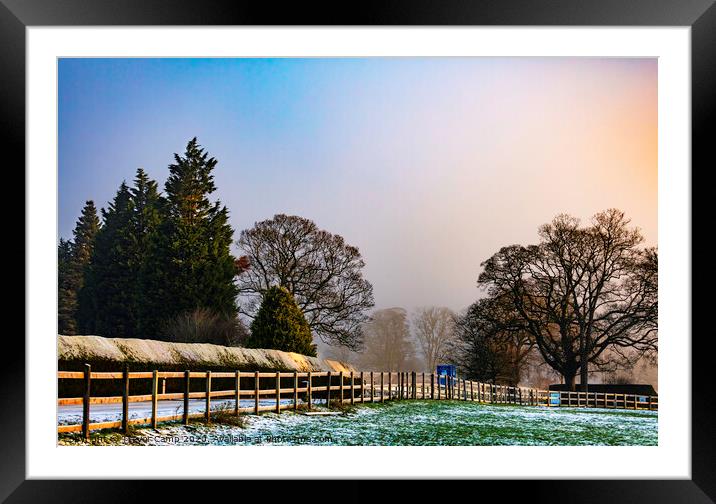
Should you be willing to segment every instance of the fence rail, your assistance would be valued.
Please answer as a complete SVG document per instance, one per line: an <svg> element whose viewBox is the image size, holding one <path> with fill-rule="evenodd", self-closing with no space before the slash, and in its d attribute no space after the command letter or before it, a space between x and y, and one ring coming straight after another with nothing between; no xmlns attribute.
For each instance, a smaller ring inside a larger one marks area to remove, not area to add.
<svg viewBox="0 0 716 504"><path fill-rule="evenodd" d="M58 405L82 405L82 424L58 425L58 433L81 432L87 439L91 430L118 428L125 432L132 425L150 424L153 428L160 422L181 420L185 425L193 418L204 418L207 422L211 421L211 398L234 398L233 414L237 414L298 409L300 403L311 409L318 401L328 406L333 402L354 404L358 403L413 399L434 400L460 400L491 404L510 404L527 406L604 408L644 410L658 410L658 397L614 393L550 391L542 389L496 385L456 378L416 372L223 372L202 371L166 372L162 371L138 372L92 372L90 365L85 365L85 371L61 371L56 375L60 380L84 380L82 397L58 398ZM121 420L90 423L90 405L115 404L122 404ZM123 380L122 395L101 397L91 395L92 380ZM183 412L167 416L158 416L158 402L163 400L183 400ZM151 416L144 418L129 418L129 403L150 401L152 408ZM133 379L152 379L149 394L129 395L130 383ZM212 390L212 379L233 380L233 389ZM204 412L190 413L189 407L189 399L205 399ZM165 393L166 380L179 380L183 392ZM191 391L192 380L201 380L204 391ZM250 407L241 407L241 398L253 398L255 403ZM261 398L276 399L274 404L267 405L259 403ZM162 379L162 393L158 390Z"/></svg>

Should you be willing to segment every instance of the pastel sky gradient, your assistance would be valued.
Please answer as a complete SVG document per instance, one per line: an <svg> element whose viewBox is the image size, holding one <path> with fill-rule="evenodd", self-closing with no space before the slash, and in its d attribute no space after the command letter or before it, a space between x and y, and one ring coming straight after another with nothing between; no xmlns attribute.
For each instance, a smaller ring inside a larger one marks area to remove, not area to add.
<svg viewBox="0 0 716 504"><path fill-rule="evenodd" d="M536 243L538 226L563 211L587 220L596 212L613 206L624 210L645 235L647 245L657 245L657 59L538 58L369 58L361 59L60 59L59 64L59 236L69 238L85 199L105 207L123 180L130 183L140 166L163 185L174 152L181 152L193 136L219 161L214 175L219 190L213 195L227 205L235 233L277 213L301 214L360 248L366 263L365 277L374 284L376 307L439 305L461 310L481 295L475 284L482 262L504 245Z"/></svg>

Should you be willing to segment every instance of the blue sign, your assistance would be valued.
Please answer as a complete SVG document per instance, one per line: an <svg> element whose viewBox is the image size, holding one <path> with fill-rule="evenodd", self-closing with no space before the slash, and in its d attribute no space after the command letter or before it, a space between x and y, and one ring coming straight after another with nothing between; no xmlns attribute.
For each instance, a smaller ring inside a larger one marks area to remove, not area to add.
<svg viewBox="0 0 716 504"><path fill-rule="evenodd" d="M561 402L560 396L560 392L550 392L549 395L550 406L560 406L560 400Z"/></svg>
<svg viewBox="0 0 716 504"><path fill-rule="evenodd" d="M437 365L436 371L438 378L438 383L442 386L446 386L446 377L457 378L457 371L455 365Z"/></svg>

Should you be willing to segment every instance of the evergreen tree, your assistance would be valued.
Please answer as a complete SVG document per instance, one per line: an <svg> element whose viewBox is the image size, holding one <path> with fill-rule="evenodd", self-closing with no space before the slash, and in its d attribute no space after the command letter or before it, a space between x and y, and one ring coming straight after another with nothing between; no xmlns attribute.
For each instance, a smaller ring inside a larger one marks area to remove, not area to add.
<svg viewBox="0 0 716 504"><path fill-rule="evenodd" d="M274 287L268 289L265 293L260 307L251 325L251 334L246 343L248 348L267 348L299 353L304 355L317 356L316 345L312 343L312 337L310 328L303 314L290 293L285 287Z"/></svg>
<svg viewBox="0 0 716 504"><path fill-rule="evenodd" d="M237 316L236 300L237 290L234 280L236 270L235 259L230 253L233 231L228 222L228 210L217 201L212 204L207 196L216 190L212 173L217 161L202 149L195 138L188 143L183 157L175 153L175 163L169 165L170 173L165 185L164 221L150 244L151 256L147 264L145 283L149 289L145 291L147 312L153 318L144 320L147 337L167 337L162 332L165 324L178 315L192 311L197 308L207 308L216 313L228 316Z"/></svg>
<svg viewBox="0 0 716 504"><path fill-rule="evenodd" d="M59 302L58 311L59 332L69 335L76 334L78 330L78 319L81 318L80 311L79 293L82 289L86 273L93 254L95 239L100 227L98 216L93 201L89 200L84 206L80 217L73 232L74 239L69 247L66 243L61 243L60 255L70 252L59 274L59 288L62 292Z"/></svg>
<svg viewBox="0 0 716 504"><path fill-rule="evenodd" d="M149 283L155 278L148 272L152 266L152 257L157 255L153 253L153 247L158 241L156 236L160 229L163 221L163 207L164 201L158 191L157 183L149 178L147 174L140 168L137 172L134 182L134 187L130 189L133 206L133 211L131 219L133 255L130 267L135 272L135 280L133 288L133 300L136 323L134 330L134 337L152 336L151 326L155 317L148 309L151 305L147 294L157 290Z"/></svg>
<svg viewBox="0 0 716 504"><path fill-rule="evenodd" d="M85 283L80 294L80 330L84 333L92 333L108 337L132 337L135 331L136 319L133 295L135 287L135 276L133 250L133 240L131 222L133 210L133 204L129 188L124 181L106 210L102 209L103 225L97 235L93 256L85 277Z"/></svg>
<svg viewBox="0 0 716 504"><path fill-rule="evenodd" d="M72 250L72 242L68 240L60 239L58 246L58 332L61 334L74 334L76 331L75 314L77 307L76 297L73 293L73 288L71 280Z"/></svg>

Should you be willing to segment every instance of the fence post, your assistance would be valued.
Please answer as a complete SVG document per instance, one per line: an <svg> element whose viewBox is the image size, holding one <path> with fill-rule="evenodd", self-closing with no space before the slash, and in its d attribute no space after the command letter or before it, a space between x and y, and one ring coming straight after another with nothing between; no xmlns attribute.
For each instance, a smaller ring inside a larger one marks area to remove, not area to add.
<svg viewBox="0 0 716 504"><path fill-rule="evenodd" d="M255 371L254 397L255 401L255 407L254 405L255 414L258 415L259 413L260 382L259 372Z"/></svg>
<svg viewBox="0 0 716 504"><path fill-rule="evenodd" d="M240 401L240 371L236 370L238 371L235 371L235 415L237 416L239 415Z"/></svg>
<svg viewBox="0 0 716 504"><path fill-rule="evenodd" d="M434 390L434 373L431 373L430 378L431 378L430 383L430 396L431 400L434 400L435 399Z"/></svg>
<svg viewBox="0 0 716 504"><path fill-rule="evenodd" d="M151 393L152 397L151 402L151 424L152 428L156 429L157 425L157 403L158 381L158 371L154 370L152 374L152 388Z"/></svg>
<svg viewBox="0 0 716 504"><path fill-rule="evenodd" d="M473 382L474 381L470 380L470 400L474 402L474 393Z"/></svg>
<svg viewBox="0 0 716 504"><path fill-rule="evenodd" d="M330 395L331 389L330 391L331 385L331 374L330 370L327 374L326 398L326 407L330 409Z"/></svg>
<svg viewBox="0 0 716 504"><path fill-rule="evenodd" d="M370 373L370 383L371 381L370 390L370 396L371 394L370 401L371 403L374 402L374 373L372 370Z"/></svg>
<svg viewBox="0 0 716 504"><path fill-rule="evenodd" d="M184 425L188 425L189 421L189 405L190 383L190 371L185 369L184 378L184 402L183 421Z"/></svg>
<svg viewBox="0 0 716 504"><path fill-rule="evenodd" d="M365 402L364 392L365 392L364 388L365 382L364 377L364 373L362 370L360 373L361 393L361 403Z"/></svg>
<svg viewBox="0 0 716 504"><path fill-rule="evenodd" d="M344 396L344 372L340 371L339 375L340 379L340 404L343 404Z"/></svg>
<svg viewBox="0 0 716 504"><path fill-rule="evenodd" d="M380 402L383 403L384 401L384 372L381 372L380 375Z"/></svg>
<svg viewBox="0 0 716 504"><path fill-rule="evenodd" d="M122 407L122 432L127 433L128 429L128 424L129 414L128 410L129 394L129 366L125 365L123 376L123 384Z"/></svg>
<svg viewBox="0 0 716 504"><path fill-rule="evenodd" d="M350 404L353 405L354 403L354 388L355 384L354 375L354 371L351 371L350 374L351 391L350 398Z"/></svg>
<svg viewBox="0 0 716 504"><path fill-rule="evenodd" d="M211 419L210 411L211 399L210 392L211 394L211 371L206 371L206 408L205 419L208 424Z"/></svg>
<svg viewBox="0 0 716 504"><path fill-rule="evenodd" d="M84 364L84 387L83 402L82 431L84 439L89 439L90 429L89 430L90 418L90 407L91 385L91 368L90 364Z"/></svg>
<svg viewBox="0 0 716 504"><path fill-rule="evenodd" d="M275 389L276 387L276 413L280 415L280 372L276 372L275 381L276 379Z"/></svg>
<svg viewBox="0 0 716 504"><path fill-rule="evenodd" d="M298 372L294 370L294 392L293 396L294 402L294 411L296 411L298 407Z"/></svg>
<svg viewBox="0 0 716 504"><path fill-rule="evenodd" d="M308 409L310 410L312 407L312 373L310 370L308 373L308 382L307 386L308 390L307 392L308 396Z"/></svg>
<svg viewBox="0 0 716 504"><path fill-rule="evenodd" d="M392 371L389 371L388 374L388 399L391 400L392 398Z"/></svg>

